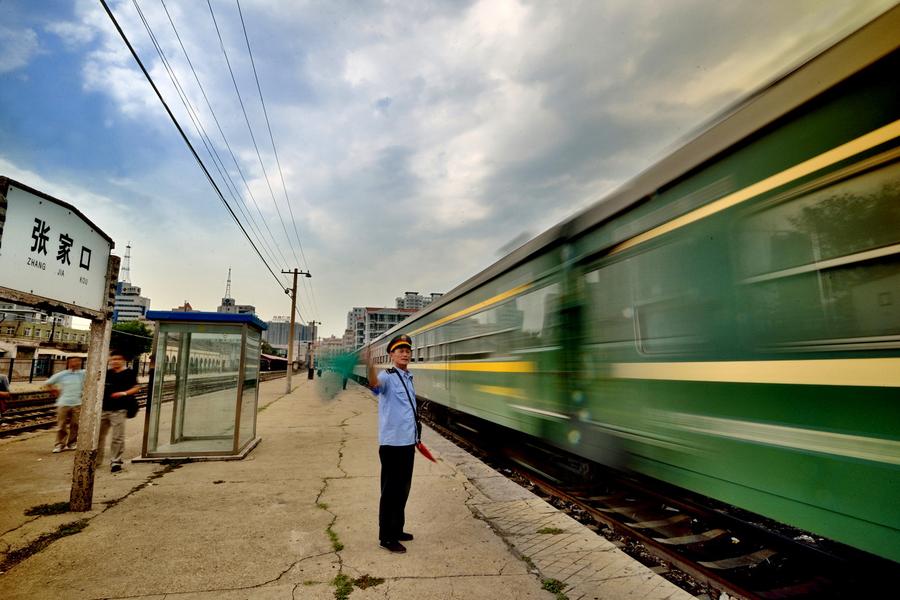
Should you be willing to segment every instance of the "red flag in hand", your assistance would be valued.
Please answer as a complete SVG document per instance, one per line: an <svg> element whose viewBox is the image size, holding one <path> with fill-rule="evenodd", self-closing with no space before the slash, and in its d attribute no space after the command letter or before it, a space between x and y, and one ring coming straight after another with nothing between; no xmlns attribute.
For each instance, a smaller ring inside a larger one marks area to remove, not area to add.
<svg viewBox="0 0 900 600"><path fill-rule="evenodd" d="M433 456L428 448L421 442L416 443L416 447L421 454L427 459L433 462L437 462Z"/></svg>

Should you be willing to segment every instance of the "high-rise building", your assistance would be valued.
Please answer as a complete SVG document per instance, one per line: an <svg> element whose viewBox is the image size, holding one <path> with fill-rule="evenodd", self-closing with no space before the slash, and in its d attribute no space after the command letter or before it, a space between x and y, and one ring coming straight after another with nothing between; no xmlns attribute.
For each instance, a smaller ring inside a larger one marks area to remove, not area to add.
<svg viewBox="0 0 900 600"><path fill-rule="evenodd" d="M396 308L419 310L427 306L443 295L440 293L431 293L428 297L421 295L415 291L406 291L404 296L396 298Z"/></svg>
<svg viewBox="0 0 900 600"><path fill-rule="evenodd" d="M117 323L133 321L143 319L150 307L151 299L141 296L141 288L124 281L119 281L116 286L116 291L114 308L113 313L113 323Z"/></svg>
<svg viewBox="0 0 900 600"><path fill-rule="evenodd" d="M122 279L117 282L113 315L113 323L127 322L143 319L150 306L151 299L141 296L141 288L130 283L130 253L131 247L129 242L126 246L126 251L121 271Z"/></svg>
<svg viewBox="0 0 900 600"><path fill-rule="evenodd" d="M290 318L286 316L276 316L267 322L268 329L264 330L262 334L262 339L266 341L273 347L286 347L288 342L290 325ZM294 339L295 342L304 342L313 340L313 327L295 322Z"/></svg>
<svg viewBox="0 0 900 600"><path fill-rule="evenodd" d="M352 349L356 349L373 340L389 329L393 327L415 313L417 309L405 308L373 307L354 307L348 314L347 320L348 324L347 330L352 332L348 337L353 340Z"/></svg>

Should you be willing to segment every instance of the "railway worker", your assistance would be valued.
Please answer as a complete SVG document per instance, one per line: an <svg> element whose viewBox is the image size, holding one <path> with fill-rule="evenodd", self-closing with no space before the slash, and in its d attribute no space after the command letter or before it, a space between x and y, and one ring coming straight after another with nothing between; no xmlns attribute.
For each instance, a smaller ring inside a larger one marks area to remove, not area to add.
<svg viewBox="0 0 900 600"><path fill-rule="evenodd" d="M76 446L85 372L81 367L81 358L72 356L66 360L66 369L51 376L46 382L44 388L53 390L58 394L56 401L58 423L56 441L52 452L57 453L67 450L74 450Z"/></svg>
<svg viewBox="0 0 900 600"><path fill-rule="evenodd" d="M403 531L405 520L405 508L411 487L415 450L419 437L419 432L413 376L407 371L411 357L412 339L407 335L401 334L391 340L386 349L394 366L377 374L369 351L366 356L369 386L378 396L379 430L379 454L381 465L381 492L379 506L379 538L381 547L395 553L404 553L407 549L399 542L413 540L413 535Z"/></svg>
<svg viewBox="0 0 900 600"><path fill-rule="evenodd" d="M109 364L110 368L107 372L102 407L101 420L96 467L102 465L106 436L112 427L112 437L110 445L111 459L111 472L117 472L122 470L125 441L125 424L127 417L128 397L137 394L140 390L135 373L127 367L126 359L121 352L112 349L109 356Z"/></svg>

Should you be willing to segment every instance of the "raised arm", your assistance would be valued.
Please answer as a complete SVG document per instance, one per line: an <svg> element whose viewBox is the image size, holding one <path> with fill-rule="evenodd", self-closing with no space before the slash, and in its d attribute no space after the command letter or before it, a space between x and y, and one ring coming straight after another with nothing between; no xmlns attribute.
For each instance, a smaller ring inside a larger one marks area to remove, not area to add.
<svg viewBox="0 0 900 600"><path fill-rule="evenodd" d="M372 359L371 350L368 346L364 352L363 356L367 367L368 387L371 389L377 386L378 381L377 376L377 372Z"/></svg>

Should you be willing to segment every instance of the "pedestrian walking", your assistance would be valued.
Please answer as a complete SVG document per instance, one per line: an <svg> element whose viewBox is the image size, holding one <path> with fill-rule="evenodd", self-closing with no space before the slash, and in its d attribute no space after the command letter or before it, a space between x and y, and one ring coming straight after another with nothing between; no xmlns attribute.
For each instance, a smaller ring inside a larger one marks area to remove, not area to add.
<svg viewBox="0 0 900 600"><path fill-rule="evenodd" d="M370 353L366 354L369 387L378 397L379 431L379 454L381 465L381 492L379 506L379 538L381 547L395 553L404 553L407 549L399 542L413 540L413 535L404 531L405 519L405 508L411 487L415 450L420 434L417 416L416 398L413 377L407 368L411 357L412 341L406 334L395 336L386 346L393 366L377 374Z"/></svg>
<svg viewBox="0 0 900 600"><path fill-rule="evenodd" d="M125 425L127 418L128 406L131 401L128 397L137 394L140 389L135 372L128 368L125 357L118 351L111 351L109 357L109 364L110 368L107 372L102 407L100 433L96 463L97 468L102 465L106 437L108 432L112 428L112 436L110 445L111 461L111 472L117 472L122 470L125 441Z"/></svg>
<svg viewBox="0 0 900 600"><path fill-rule="evenodd" d="M51 376L47 381L44 388L54 390L57 394L56 404L57 410L57 430L56 441L52 452L57 453L67 450L72 450L76 448L85 372L81 367L82 358L78 357L68 357L65 370Z"/></svg>
<svg viewBox="0 0 900 600"><path fill-rule="evenodd" d="M6 375L0 375L0 422L2 422L3 416L7 409L7 402L11 397L9 380Z"/></svg>

